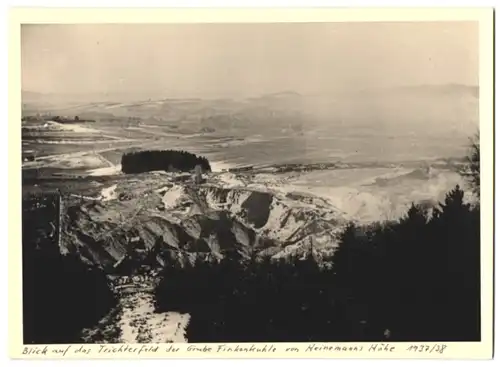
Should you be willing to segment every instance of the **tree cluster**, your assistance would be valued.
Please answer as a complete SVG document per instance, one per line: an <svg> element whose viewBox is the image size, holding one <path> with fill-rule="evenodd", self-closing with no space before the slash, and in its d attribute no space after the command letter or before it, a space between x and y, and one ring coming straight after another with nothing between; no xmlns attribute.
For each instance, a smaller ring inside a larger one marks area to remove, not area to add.
<svg viewBox="0 0 500 367"><path fill-rule="evenodd" d="M475 194L479 197L480 195L480 136L478 131L471 139L469 146L469 152L465 166L460 170L460 174L469 182Z"/></svg>
<svg viewBox="0 0 500 367"><path fill-rule="evenodd" d="M480 209L464 203L464 193L458 186L448 193L444 202L434 209L430 217L425 211L414 205L409 210L406 216L397 222L360 231L356 226L350 225L343 234L338 251L335 256L334 271L339 294L343 297L346 306L356 320L356 312L366 321L365 337L376 338L386 331L390 332L390 340L405 341L469 341L480 340Z"/></svg>
<svg viewBox="0 0 500 367"><path fill-rule="evenodd" d="M149 150L143 151L125 153L122 157L121 162L122 171L125 173L138 173L163 170L168 171L172 171L189 172L195 169L196 166L201 166L202 170L206 172L212 171L211 170L210 164L207 158L184 151L170 150Z"/></svg>

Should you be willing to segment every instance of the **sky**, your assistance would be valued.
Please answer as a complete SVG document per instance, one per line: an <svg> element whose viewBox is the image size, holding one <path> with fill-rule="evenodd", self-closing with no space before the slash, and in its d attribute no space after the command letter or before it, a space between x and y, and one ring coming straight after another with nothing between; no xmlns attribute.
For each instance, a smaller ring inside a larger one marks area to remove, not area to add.
<svg viewBox="0 0 500 367"><path fill-rule="evenodd" d="M138 24L22 25L21 33L22 90L43 93L93 94L118 93L162 94L167 97L186 96L244 96L287 91L302 93L326 93L340 91L428 84L455 84L478 85L478 24L473 22L432 22L379 23L360 22L353 23L190 24L166 25Z"/></svg>

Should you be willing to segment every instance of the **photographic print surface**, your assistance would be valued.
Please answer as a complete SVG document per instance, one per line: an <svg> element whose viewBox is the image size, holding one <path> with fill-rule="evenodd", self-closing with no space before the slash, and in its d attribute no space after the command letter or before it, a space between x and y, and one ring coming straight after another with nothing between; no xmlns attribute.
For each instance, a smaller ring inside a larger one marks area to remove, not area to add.
<svg viewBox="0 0 500 367"><path fill-rule="evenodd" d="M357 343L381 346L394 342L430 343L481 342L481 266L479 22L470 21L145 24L21 24L22 255L23 345L79 344L113 348L108 344L235 343L307 343L313 349L324 343Z"/></svg>

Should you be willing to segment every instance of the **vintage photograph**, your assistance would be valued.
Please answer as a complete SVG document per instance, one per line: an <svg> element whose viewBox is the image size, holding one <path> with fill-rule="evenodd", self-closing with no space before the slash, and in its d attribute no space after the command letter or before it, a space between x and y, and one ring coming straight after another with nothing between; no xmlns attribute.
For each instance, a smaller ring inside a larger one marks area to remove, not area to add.
<svg viewBox="0 0 500 367"><path fill-rule="evenodd" d="M98 24L21 24L20 37L22 93L22 325L24 344L364 342L481 342L481 292L479 68L479 22L468 21L363 22Z"/></svg>

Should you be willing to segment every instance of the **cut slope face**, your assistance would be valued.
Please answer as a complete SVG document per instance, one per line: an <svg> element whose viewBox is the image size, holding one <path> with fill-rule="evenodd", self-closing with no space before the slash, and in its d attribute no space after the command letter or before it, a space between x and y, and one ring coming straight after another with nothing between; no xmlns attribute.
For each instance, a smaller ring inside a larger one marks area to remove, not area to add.
<svg viewBox="0 0 500 367"><path fill-rule="evenodd" d="M269 193L259 192L255 192L257 191L251 193L249 197L244 201L241 208L245 211L245 215L249 223L253 225L257 228L261 228L267 224L271 210L271 204L274 198Z"/></svg>
<svg viewBox="0 0 500 367"><path fill-rule="evenodd" d="M142 186L135 181L124 178L117 184L101 188L102 196L96 195L92 201L84 198L77 202L68 203L63 223L65 236L62 246L64 251L76 251L88 262L111 268L129 255L133 248L135 258L154 266L163 263L167 251L170 259L174 252L178 258L191 254L219 256L232 252L244 257L254 254L272 254L277 257L308 249L313 245L318 248L331 249L336 246L337 232L343 227L345 220L337 210L320 199L300 194L284 194L270 191L240 188L225 188L215 184L196 185L174 182L168 176L157 177L145 176ZM139 250L137 243L142 243Z"/></svg>

